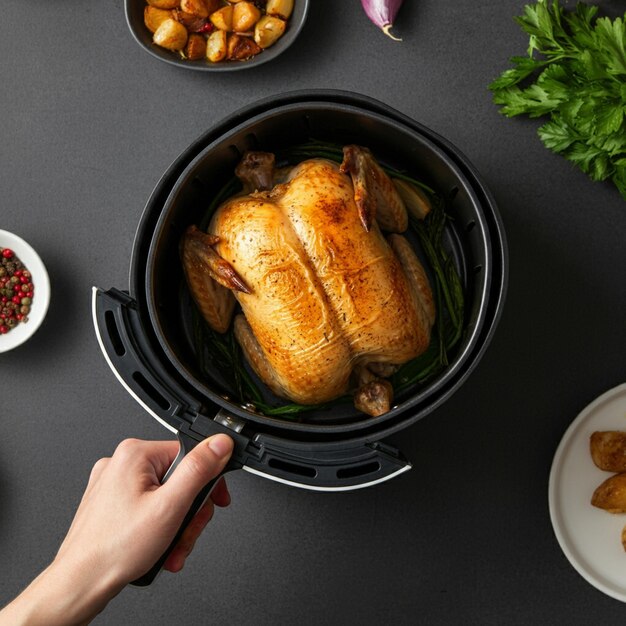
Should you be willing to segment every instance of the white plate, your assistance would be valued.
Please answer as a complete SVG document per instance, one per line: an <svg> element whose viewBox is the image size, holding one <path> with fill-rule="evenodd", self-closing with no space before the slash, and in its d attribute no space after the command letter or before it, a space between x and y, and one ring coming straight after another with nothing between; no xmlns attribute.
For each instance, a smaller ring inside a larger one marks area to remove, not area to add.
<svg viewBox="0 0 626 626"><path fill-rule="evenodd" d="M34 287L34 292L31 310L28 316L28 322L20 323L6 334L0 334L0 353L8 351L22 344L30 338L40 326L44 319L48 309L50 297L50 285L47 271L40 257L28 243L16 235L7 231L0 230L0 248L10 248L31 273Z"/></svg>
<svg viewBox="0 0 626 626"><path fill-rule="evenodd" d="M614 473L603 471L596 467L591 458L588 439L594 431L613 430L626 431L626 384L622 384L598 397L579 414L565 433L557 449L551 469L549 485L549 503L551 519L557 539L563 551L573 566L590 584L611 597L626 603L626 554L621 543L621 532L626 524L626 514L612 514L591 505L590 500L595 489Z"/></svg>

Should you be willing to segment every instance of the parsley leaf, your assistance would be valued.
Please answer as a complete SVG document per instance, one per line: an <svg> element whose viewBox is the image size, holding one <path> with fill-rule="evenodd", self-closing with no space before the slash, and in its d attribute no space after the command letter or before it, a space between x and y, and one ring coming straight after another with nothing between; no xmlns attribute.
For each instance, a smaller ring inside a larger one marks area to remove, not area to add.
<svg viewBox="0 0 626 626"><path fill-rule="evenodd" d="M579 2L574 10L565 10L557 0L539 0L534 4L525 6L523 14L515 19L529 38L527 56L515 56L510 59L513 67L506 70L489 85L495 104L501 105L501 113L509 117L525 114L532 118L547 116L549 120L538 129L538 135L547 148L563 156L575 164L593 180L611 180L626 200L626 15L612 20L606 17L597 17L598 7Z"/></svg>

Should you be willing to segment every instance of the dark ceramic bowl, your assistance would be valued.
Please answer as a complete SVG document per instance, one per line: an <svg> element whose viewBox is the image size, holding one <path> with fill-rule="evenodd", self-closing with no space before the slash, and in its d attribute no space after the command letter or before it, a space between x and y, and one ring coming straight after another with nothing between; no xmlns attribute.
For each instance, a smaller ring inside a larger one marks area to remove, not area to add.
<svg viewBox="0 0 626 626"><path fill-rule="evenodd" d="M287 49L297 37L305 23L309 7L309 0L295 0L293 12L288 21L286 31L276 43L247 61L225 61L212 63L204 59L193 61L181 59L176 53L156 45L152 40L152 34L144 24L144 10L147 5L146 0L125 0L126 19L130 30L137 43L147 52L153 56L167 63L187 69L211 72L227 72L252 68L273 60Z"/></svg>

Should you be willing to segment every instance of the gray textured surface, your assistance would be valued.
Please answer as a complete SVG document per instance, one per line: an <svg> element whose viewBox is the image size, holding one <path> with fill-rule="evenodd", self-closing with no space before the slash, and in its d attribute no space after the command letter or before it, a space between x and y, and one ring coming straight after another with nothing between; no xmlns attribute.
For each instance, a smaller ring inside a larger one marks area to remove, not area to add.
<svg viewBox="0 0 626 626"><path fill-rule="evenodd" d="M127 436L159 438L167 436L115 381L97 347L90 315L91 285L125 288L134 231L149 193L172 160L203 131L229 113L261 97L297 88L341 88L379 98L451 140L473 161L498 200L510 245L510 284L507 305L495 339L476 372L449 402L394 440L414 463L413 471L379 488L340 495L321 495L283 487L240 472L230 478L234 503L216 517L180 576L164 575L149 590L126 589L95 622L99 624L369 624L462 623L489 624L613 623L623 617L623 606L592 588L569 565L554 539L547 508L547 481L552 455L566 426L593 397L624 380L626 286L626 205L609 185L594 184L564 160L546 151L535 136L536 122L502 118L485 87L527 43L511 18L522 10L522 1L406 1L396 28L404 43L393 43L371 27L356 0L337 2L315 0L304 32L288 53L252 72L214 75L182 71L155 60L137 47L126 27L121 0L95 2L6 0L0 17L0 190L0 225L31 242L49 267L53 298L46 323L28 344L0 357L0 605L13 596L51 559L70 522L92 464Z"/></svg>

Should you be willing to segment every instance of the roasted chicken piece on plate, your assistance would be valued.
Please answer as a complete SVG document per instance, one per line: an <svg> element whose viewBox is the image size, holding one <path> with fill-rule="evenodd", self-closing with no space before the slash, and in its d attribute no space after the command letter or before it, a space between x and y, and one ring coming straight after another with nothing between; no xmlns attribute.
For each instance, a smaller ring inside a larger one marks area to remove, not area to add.
<svg viewBox="0 0 626 626"><path fill-rule="evenodd" d="M410 243L400 234L408 227L407 211L391 180L366 148L346 146L342 166L325 159L310 159L290 168L275 170L273 154L247 153L235 171L245 189L218 207L205 234L191 225L180 242L183 264L190 291L209 325L220 333L229 328L237 299L242 311L234 319L234 333L251 367L275 395L303 404L322 404L353 390L356 407L369 415L380 415L390 410L394 393L387 378L402 364L427 350L435 314L432 292L426 274Z"/></svg>
<svg viewBox="0 0 626 626"><path fill-rule="evenodd" d="M620 431L594 431L590 437L590 450L592 458L596 466L605 471L622 472L626 472L626 432Z"/></svg>

